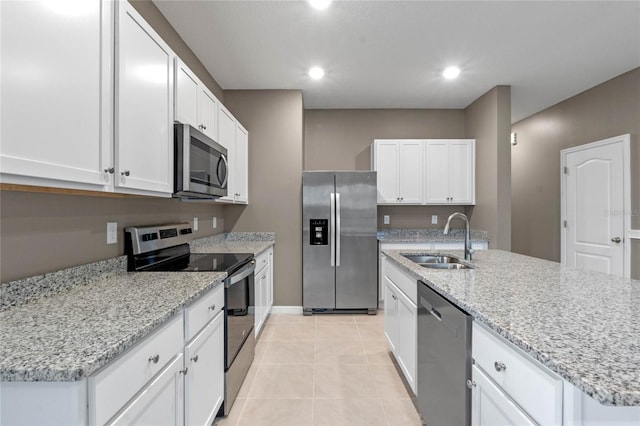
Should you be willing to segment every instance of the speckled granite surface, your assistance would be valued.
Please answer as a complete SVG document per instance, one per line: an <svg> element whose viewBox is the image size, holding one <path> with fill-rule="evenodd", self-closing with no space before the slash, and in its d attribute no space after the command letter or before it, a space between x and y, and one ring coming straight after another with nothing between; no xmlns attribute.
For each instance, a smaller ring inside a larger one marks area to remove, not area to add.
<svg viewBox="0 0 640 426"><path fill-rule="evenodd" d="M1 284L0 291L0 381L76 381L88 376L125 351L215 286L221 285L226 273L214 272L185 273L167 272L126 273L126 256ZM197 252L249 252L259 254L275 243L275 233L232 233L193 241L192 251Z"/></svg>
<svg viewBox="0 0 640 426"><path fill-rule="evenodd" d="M389 258L402 266L417 278L428 282L433 289L511 342L556 373L604 405L640 406L640 322L638 314L640 307L640 281L566 267L557 263L498 250L477 251L472 262L476 269L451 271L426 269L400 256L408 250L384 250ZM463 258L463 251L446 251L459 257Z"/></svg>
<svg viewBox="0 0 640 426"><path fill-rule="evenodd" d="M271 232L262 232L260 233L239 233L221 234L196 240L191 243L191 250L195 253L252 253L256 256L263 252L275 244L275 233Z"/></svg>
<svg viewBox="0 0 640 426"><path fill-rule="evenodd" d="M447 236L443 234L444 225L442 229L410 229L406 228L386 229L378 229L378 240L382 243L436 243L459 242L464 241L465 230L461 229L452 229ZM487 231L475 230L471 230L471 238L472 242L488 242L488 235Z"/></svg>

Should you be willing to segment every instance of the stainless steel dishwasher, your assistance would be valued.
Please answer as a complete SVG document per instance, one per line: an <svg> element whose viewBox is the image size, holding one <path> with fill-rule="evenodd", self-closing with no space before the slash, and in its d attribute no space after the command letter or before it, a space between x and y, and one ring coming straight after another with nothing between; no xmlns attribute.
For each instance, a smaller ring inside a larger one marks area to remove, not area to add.
<svg viewBox="0 0 640 426"><path fill-rule="evenodd" d="M423 282L419 280L418 289L418 342L417 353L418 361L417 382L417 400L423 423L429 426L469 426L471 421L471 391L467 386L467 380L471 379L471 332L472 328L471 317L434 291Z"/></svg>

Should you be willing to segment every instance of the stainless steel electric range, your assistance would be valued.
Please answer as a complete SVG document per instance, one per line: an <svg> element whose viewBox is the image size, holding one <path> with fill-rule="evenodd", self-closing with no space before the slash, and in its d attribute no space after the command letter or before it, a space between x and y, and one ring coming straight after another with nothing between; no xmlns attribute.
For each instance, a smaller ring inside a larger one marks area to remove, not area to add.
<svg viewBox="0 0 640 426"><path fill-rule="evenodd" d="M125 229L125 249L128 259L128 270L141 272L150 271L201 272L227 272L228 276L225 280L224 352L225 366L225 395L220 414L228 415L254 357L255 339L253 331L254 323L254 299L253 295L255 262L253 253L191 253L189 243L193 238L193 230L187 222L178 224L138 227L129 227Z"/></svg>

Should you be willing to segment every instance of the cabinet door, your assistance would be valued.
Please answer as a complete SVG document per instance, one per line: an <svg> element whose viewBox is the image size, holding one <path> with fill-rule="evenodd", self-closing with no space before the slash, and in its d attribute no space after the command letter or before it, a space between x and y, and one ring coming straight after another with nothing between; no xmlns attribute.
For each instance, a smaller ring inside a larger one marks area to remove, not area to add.
<svg viewBox="0 0 640 426"><path fill-rule="evenodd" d="M118 14L116 59L117 63L116 94L116 186L125 189L151 191L171 195L173 187L173 75L174 55L170 49L128 2L117 2Z"/></svg>
<svg viewBox="0 0 640 426"><path fill-rule="evenodd" d="M218 110L218 142L228 150L227 156L229 168L227 187L228 195L224 197L219 198L218 201L225 202L234 202L235 184L234 176L236 167L235 162L236 155L235 152L235 144L236 120L226 108L221 104Z"/></svg>
<svg viewBox="0 0 640 426"><path fill-rule="evenodd" d="M274 291L273 272L274 268L273 249L269 249L269 265L268 282L267 286L268 292L268 296L267 300L268 306L268 312L270 313L273 306L274 296Z"/></svg>
<svg viewBox="0 0 640 426"><path fill-rule="evenodd" d="M450 196L449 191L449 146L448 141L427 141L425 147L425 202L431 204L448 204Z"/></svg>
<svg viewBox="0 0 640 426"><path fill-rule="evenodd" d="M219 105L217 98L201 83L201 85L198 90L198 128L209 137L214 140L217 140L218 136L217 127L217 117Z"/></svg>
<svg viewBox="0 0 640 426"><path fill-rule="evenodd" d="M376 141L374 146L375 154L375 171L377 171L377 178L378 204L397 204L399 201L399 147L397 141Z"/></svg>
<svg viewBox="0 0 640 426"><path fill-rule="evenodd" d="M397 306L398 314L398 324L399 332L398 336L397 359L406 379L415 395L417 381L416 383L417 335L417 306L401 292L397 293L398 302Z"/></svg>
<svg viewBox="0 0 640 426"><path fill-rule="evenodd" d="M248 204L248 131L238 123L236 130L235 157L234 185L235 203Z"/></svg>
<svg viewBox="0 0 640 426"><path fill-rule="evenodd" d="M36 184L44 183L24 179L52 179L51 186L76 187L73 183L104 185L111 183L111 175L104 171L112 166L111 144L112 74L112 33L113 5L110 1L88 0L76 3L74 13L65 12L65 2L0 1L0 26L2 30L2 71L1 76L2 104L0 120L0 168L5 182Z"/></svg>
<svg viewBox="0 0 640 426"><path fill-rule="evenodd" d="M393 285L387 277L384 277L384 287L385 291L384 302L384 321L385 333L388 342L394 354L397 354L398 348L399 321L398 314L398 298L395 293Z"/></svg>
<svg viewBox="0 0 640 426"><path fill-rule="evenodd" d="M254 323L255 337L257 338L263 325L264 317L265 304L264 299L265 299L264 290L265 287L264 282L266 279L265 273L266 267L261 270L256 272L254 276L254 283L255 291L254 289L255 316Z"/></svg>
<svg viewBox="0 0 640 426"><path fill-rule="evenodd" d="M404 204L418 204L422 203L423 197L423 152L422 141L412 141L410 142L400 142L400 148L399 177L399 203Z"/></svg>
<svg viewBox="0 0 640 426"><path fill-rule="evenodd" d="M176 59L175 100L175 120L181 123L188 124L195 127L199 126L198 119L198 92L199 94L198 80L188 67L178 59Z"/></svg>
<svg viewBox="0 0 640 426"><path fill-rule="evenodd" d="M184 420L183 391L183 377L181 372L183 363L183 354L178 354L175 358L126 405L119 413L105 424L110 425L152 425L156 426L165 425L182 425Z"/></svg>
<svg viewBox="0 0 640 426"><path fill-rule="evenodd" d="M538 425L532 420L490 379L474 364L472 370L473 381L475 385L472 391L472 418L471 422L472 426L520 426L529 425L533 426Z"/></svg>
<svg viewBox="0 0 640 426"><path fill-rule="evenodd" d="M474 141L464 140L459 141L452 141L449 146L449 191L450 203L467 205L471 204L475 204L475 157L474 153L475 145Z"/></svg>
<svg viewBox="0 0 640 426"><path fill-rule="evenodd" d="M211 425L222 403L224 395L224 315L221 311L185 348L185 366L188 370L185 376L185 425Z"/></svg>

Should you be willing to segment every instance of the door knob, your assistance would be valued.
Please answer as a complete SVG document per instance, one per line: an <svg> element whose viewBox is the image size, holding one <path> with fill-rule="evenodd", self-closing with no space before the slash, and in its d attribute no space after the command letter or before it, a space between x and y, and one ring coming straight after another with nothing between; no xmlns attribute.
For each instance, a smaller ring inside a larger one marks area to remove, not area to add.
<svg viewBox="0 0 640 426"><path fill-rule="evenodd" d="M615 243L620 243L622 241L620 237L615 237L610 240Z"/></svg>

